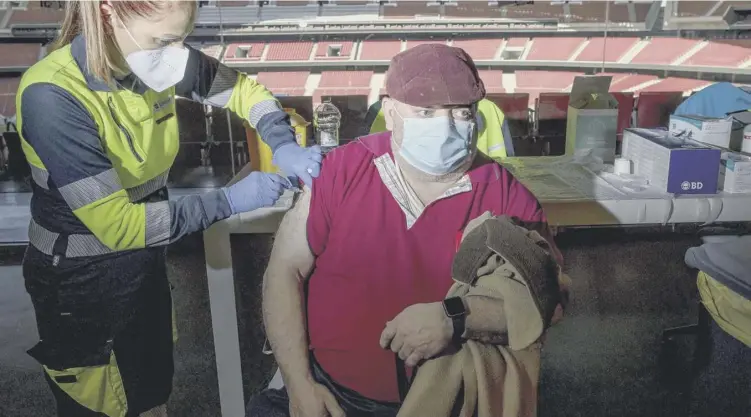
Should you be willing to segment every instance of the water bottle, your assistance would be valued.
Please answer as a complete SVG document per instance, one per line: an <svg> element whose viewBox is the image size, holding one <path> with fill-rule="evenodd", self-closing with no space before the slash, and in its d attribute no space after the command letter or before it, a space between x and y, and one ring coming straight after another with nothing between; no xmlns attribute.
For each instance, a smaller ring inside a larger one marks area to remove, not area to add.
<svg viewBox="0 0 751 417"><path fill-rule="evenodd" d="M341 112L331 102L327 101L318 106L315 110L314 115L314 124L316 131L316 139L324 154L339 145L339 134L341 123Z"/></svg>

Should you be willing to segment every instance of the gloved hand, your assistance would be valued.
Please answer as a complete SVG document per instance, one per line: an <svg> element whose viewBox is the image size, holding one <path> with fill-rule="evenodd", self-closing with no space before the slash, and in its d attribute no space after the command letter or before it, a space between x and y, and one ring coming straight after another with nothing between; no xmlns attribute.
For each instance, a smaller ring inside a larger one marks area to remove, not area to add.
<svg viewBox="0 0 751 417"><path fill-rule="evenodd" d="M297 143L289 143L278 148L274 154L273 159L273 163L279 167L285 174L303 181L308 187L312 187L312 179L317 177L320 173L320 168L323 157L319 146L315 146L307 148L300 147Z"/></svg>
<svg viewBox="0 0 751 417"><path fill-rule="evenodd" d="M288 183L284 178L276 174L272 174L260 172L252 172L247 176L234 184L223 188L225 194L230 205L233 214L255 210L262 207L268 207L274 205L284 191Z"/></svg>

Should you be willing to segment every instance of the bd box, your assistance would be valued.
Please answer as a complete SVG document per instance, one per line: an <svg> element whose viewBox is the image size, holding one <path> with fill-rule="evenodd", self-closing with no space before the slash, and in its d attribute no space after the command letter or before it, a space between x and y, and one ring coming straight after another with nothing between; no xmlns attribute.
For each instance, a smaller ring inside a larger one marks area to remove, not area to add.
<svg viewBox="0 0 751 417"><path fill-rule="evenodd" d="M721 150L702 145L698 142L675 137L669 134L666 130L656 129L641 129L636 128L624 130L622 156L632 161L635 175L646 178L651 185L667 193L680 194L717 194L721 154Z"/></svg>

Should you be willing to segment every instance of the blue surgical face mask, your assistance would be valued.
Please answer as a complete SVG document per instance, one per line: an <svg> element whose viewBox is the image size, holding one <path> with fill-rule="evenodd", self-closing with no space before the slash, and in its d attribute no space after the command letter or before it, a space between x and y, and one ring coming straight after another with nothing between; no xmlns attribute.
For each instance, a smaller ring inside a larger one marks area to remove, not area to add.
<svg viewBox="0 0 751 417"><path fill-rule="evenodd" d="M470 147L475 125L473 121L456 120L448 116L439 116L428 118L404 118L403 137L398 152L409 164L422 171L434 175L441 175L451 172L463 163L470 154Z"/></svg>

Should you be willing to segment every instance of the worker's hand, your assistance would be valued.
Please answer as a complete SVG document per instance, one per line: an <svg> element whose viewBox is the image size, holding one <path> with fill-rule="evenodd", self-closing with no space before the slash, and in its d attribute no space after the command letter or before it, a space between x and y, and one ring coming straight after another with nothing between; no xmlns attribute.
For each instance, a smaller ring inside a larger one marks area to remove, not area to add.
<svg viewBox="0 0 751 417"><path fill-rule="evenodd" d="M288 185L287 181L279 175L260 172L251 172L247 177L223 189L231 208L233 214L255 210L259 208L273 206L282 194Z"/></svg>
<svg viewBox="0 0 751 417"><path fill-rule="evenodd" d="M290 417L346 417L344 412L331 392L324 386L312 380L308 380L298 385L290 385L287 387L289 398L289 409Z"/></svg>
<svg viewBox="0 0 751 417"><path fill-rule="evenodd" d="M273 159L273 163L279 167L286 175L297 178L303 181L308 187L312 187L312 179L318 177L323 157L320 146L314 146L306 148L301 147L296 143L289 143L281 146L274 152Z"/></svg>
<svg viewBox="0 0 751 417"><path fill-rule="evenodd" d="M435 357L447 349L451 344L453 333L453 322L445 315L442 303L417 304L407 307L392 320L386 323L386 326L381 335L380 344L382 348L389 349L398 354L408 367L414 367L421 361Z"/></svg>

